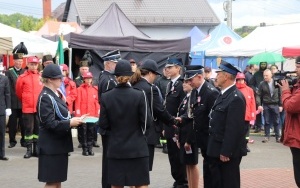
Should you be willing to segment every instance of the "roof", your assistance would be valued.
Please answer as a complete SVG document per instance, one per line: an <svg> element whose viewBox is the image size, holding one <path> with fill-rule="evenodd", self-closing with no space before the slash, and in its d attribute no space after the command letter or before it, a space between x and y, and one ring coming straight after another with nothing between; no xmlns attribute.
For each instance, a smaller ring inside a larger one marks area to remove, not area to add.
<svg viewBox="0 0 300 188"><path fill-rule="evenodd" d="M55 10L53 10L52 14L52 18L54 18L58 20L58 21L62 21L63 17L66 4L66 2L61 3Z"/></svg>
<svg viewBox="0 0 300 188"><path fill-rule="evenodd" d="M52 21L48 21L34 34L39 36L46 35L52 36L55 35L67 34L71 32L80 33L82 32L82 30L79 25L75 22L62 22Z"/></svg>
<svg viewBox="0 0 300 188"><path fill-rule="evenodd" d="M129 36L133 36L141 38L150 38L134 26L126 16L120 9L118 5L116 3L112 3L105 13L104 12L100 18L92 25L89 28L82 32L82 34L87 35L97 36L108 37Z"/></svg>
<svg viewBox="0 0 300 188"><path fill-rule="evenodd" d="M87 25L92 25L108 8L113 2L117 3L121 9L129 19L134 25L180 25L218 25L220 22L216 15L206 0L137 0L89 0L88 2L85 0L67 0L65 11L65 16L70 8L72 2L73 2L78 12L78 15L80 19L82 24ZM67 19L66 15L64 19Z"/></svg>

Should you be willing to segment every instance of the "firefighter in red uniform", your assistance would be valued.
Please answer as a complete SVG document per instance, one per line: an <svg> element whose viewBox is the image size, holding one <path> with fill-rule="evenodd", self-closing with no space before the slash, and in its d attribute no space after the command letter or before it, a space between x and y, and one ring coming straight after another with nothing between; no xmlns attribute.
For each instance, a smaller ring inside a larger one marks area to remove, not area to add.
<svg viewBox="0 0 300 188"><path fill-rule="evenodd" d="M38 101L38 97L43 87L43 85L40 80L40 75L38 71L39 59L33 56L27 58L27 64L28 70L23 74L18 77L16 84L16 93L17 97L21 100L22 106L22 116L25 129L25 140L27 151L23 158L29 158L32 156L37 156L37 144L39 128L39 119L38 121L36 106Z"/></svg>
<svg viewBox="0 0 300 188"><path fill-rule="evenodd" d="M87 72L82 75L84 82L81 86L77 88L77 97L75 101L75 116L79 117L85 114L88 114L88 116L97 117L95 118L99 117L100 106L98 102L98 87L92 85L92 80L93 76L91 72ZM87 123L82 124L84 125L78 127L78 131L80 135L81 133L82 139L82 148L83 150L82 155L86 156L90 155L94 155L94 152L92 151L94 139L94 128L96 124L97 123L93 123L89 122Z"/></svg>

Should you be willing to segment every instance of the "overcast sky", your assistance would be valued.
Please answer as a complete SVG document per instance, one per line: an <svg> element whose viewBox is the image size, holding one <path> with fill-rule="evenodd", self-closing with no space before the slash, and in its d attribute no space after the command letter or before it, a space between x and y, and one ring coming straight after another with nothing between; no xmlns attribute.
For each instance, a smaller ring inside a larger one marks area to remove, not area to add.
<svg viewBox="0 0 300 188"><path fill-rule="evenodd" d="M244 26L244 25L257 26L262 22L264 22L268 25L286 23L296 22L300 22L300 0L234 0L233 3L233 28ZM11 14L17 12L28 15L31 15L38 18L42 18L42 0L0 0L0 14ZM221 21L224 21L225 15L223 8L223 4L224 0L207 0ZM67 0L52 0L52 9L54 9L61 3Z"/></svg>

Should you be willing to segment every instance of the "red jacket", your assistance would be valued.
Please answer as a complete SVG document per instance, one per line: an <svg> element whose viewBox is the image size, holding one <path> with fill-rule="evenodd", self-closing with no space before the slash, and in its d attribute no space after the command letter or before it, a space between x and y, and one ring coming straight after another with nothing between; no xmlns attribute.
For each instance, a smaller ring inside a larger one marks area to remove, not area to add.
<svg viewBox="0 0 300 188"><path fill-rule="evenodd" d="M254 95L253 89L247 86L245 83L243 84L236 83L236 87L241 91L245 98L246 102L246 107L245 120L247 121L251 121L256 119L256 103Z"/></svg>
<svg viewBox="0 0 300 188"><path fill-rule="evenodd" d="M284 108L286 112L285 121L285 125L283 137L283 144L290 147L300 148L300 96L300 80L298 83L293 86L292 92L289 90L284 90L282 93L282 98L283 108Z"/></svg>
<svg viewBox="0 0 300 188"><path fill-rule="evenodd" d="M77 96L77 90L75 82L70 79L71 78L65 77L64 82L66 94L66 101L68 105L68 110L69 108L70 113L73 113L73 103L74 103Z"/></svg>
<svg viewBox="0 0 300 188"><path fill-rule="evenodd" d="M22 103L22 112L25 113L33 113L37 112L36 108L38 97L43 87L43 85L41 81L40 80L40 76L39 72L35 71L34 72L30 71L26 71L26 72L18 77L16 84L16 94Z"/></svg>
<svg viewBox="0 0 300 188"><path fill-rule="evenodd" d="M77 116L77 117L85 114L89 114L89 116L99 117L100 106L98 100L98 88L99 87L90 85L90 86L86 84L82 84L81 86L77 88L77 97L75 101L75 116Z"/></svg>

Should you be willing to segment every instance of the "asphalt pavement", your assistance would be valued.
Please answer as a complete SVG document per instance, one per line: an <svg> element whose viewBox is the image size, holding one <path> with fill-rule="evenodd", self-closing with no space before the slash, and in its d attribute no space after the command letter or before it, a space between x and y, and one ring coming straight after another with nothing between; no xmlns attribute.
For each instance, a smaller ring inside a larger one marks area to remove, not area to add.
<svg viewBox="0 0 300 188"><path fill-rule="evenodd" d="M241 188L295 188L297 187L294 181L292 165L292 157L289 148L284 146L280 143L276 143L274 136L269 143L262 143L263 137L261 134L251 135L251 137L254 141L254 143L249 145L250 151L246 157L243 157L240 168L241 168ZM36 158L24 159L23 156L26 152L26 148L21 147L19 143L13 148L8 148L8 135L6 135L6 144L5 148L7 157L9 157L9 161L0 161L0 187L7 188L27 187L34 188L39 188L44 186L44 183L39 182L37 179L37 171L38 159ZM81 156L81 149L77 148L78 144L77 138L73 138L74 146L75 151L71 153L69 160L68 180L62 183L62 187L67 188L101 188L101 170L102 148L94 148L95 156ZM172 179L167 155L162 153L162 149L156 147L153 170L150 175L150 188L171 188L174 180ZM199 187L203 187L202 180L202 165L199 163L200 175L200 182ZM199 162L202 162L201 157L203 156L199 155ZM20 137L18 135L18 142ZM100 136L98 140L101 140Z"/></svg>

